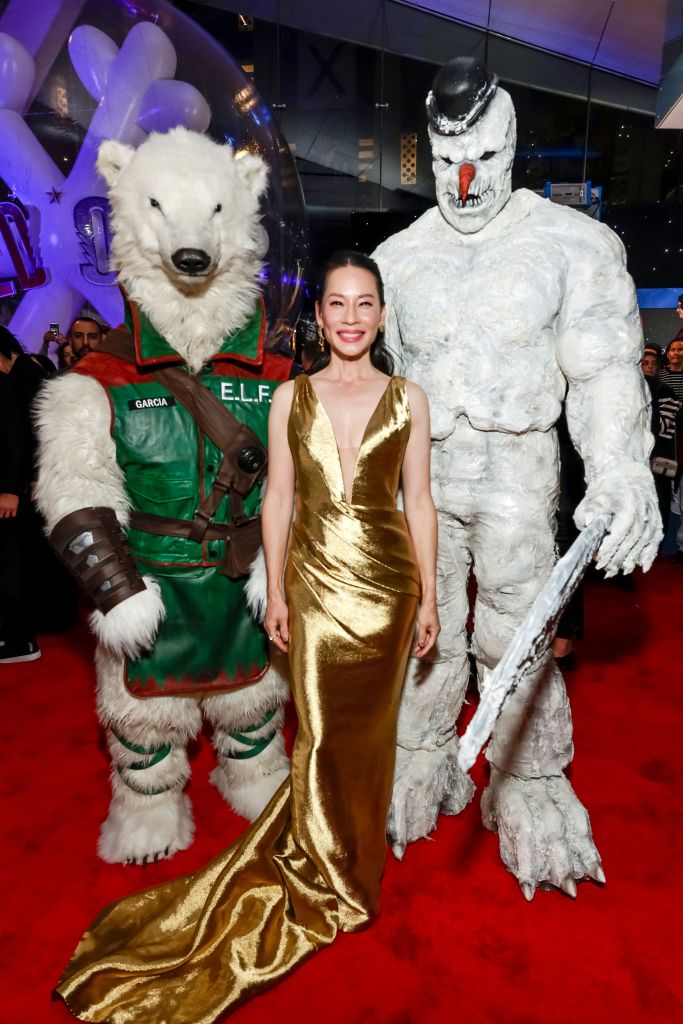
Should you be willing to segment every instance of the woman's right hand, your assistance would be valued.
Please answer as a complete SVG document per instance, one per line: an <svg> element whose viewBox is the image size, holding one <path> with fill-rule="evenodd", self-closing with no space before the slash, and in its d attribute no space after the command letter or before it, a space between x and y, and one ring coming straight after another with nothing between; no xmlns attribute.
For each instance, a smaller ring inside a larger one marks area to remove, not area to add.
<svg viewBox="0 0 683 1024"><path fill-rule="evenodd" d="M288 610L286 602L281 595L268 597L266 611L263 624L269 639L281 650L286 653L288 652L289 635L288 628Z"/></svg>

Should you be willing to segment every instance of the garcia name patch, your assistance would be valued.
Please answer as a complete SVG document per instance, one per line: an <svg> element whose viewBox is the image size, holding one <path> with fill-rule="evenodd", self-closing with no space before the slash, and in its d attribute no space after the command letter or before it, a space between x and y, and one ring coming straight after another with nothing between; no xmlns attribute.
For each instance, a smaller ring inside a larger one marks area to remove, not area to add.
<svg viewBox="0 0 683 1024"><path fill-rule="evenodd" d="M133 399L128 401L128 410L138 410L154 408L164 408L173 406L177 403L175 397L170 395L140 399Z"/></svg>

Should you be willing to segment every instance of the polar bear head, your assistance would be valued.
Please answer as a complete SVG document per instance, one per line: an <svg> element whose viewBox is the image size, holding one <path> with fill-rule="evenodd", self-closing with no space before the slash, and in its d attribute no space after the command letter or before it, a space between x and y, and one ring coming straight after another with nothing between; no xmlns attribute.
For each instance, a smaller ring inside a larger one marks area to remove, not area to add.
<svg viewBox="0 0 683 1024"><path fill-rule="evenodd" d="M229 146L217 144L206 136L178 127L165 134L152 134L137 149L112 140L100 144L97 167L109 187L113 239L111 260L125 289L172 346L183 355L194 370L217 348L224 337L244 324L252 313L259 289L258 277L268 240L260 223L259 202L267 183L267 166L260 157L247 153L236 157Z"/></svg>

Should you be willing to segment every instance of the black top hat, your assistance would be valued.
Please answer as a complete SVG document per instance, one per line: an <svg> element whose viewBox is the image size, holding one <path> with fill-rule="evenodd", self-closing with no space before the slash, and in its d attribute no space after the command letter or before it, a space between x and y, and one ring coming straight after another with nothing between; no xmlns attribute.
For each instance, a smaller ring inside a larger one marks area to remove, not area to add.
<svg viewBox="0 0 683 1024"><path fill-rule="evenodd" d="M455 135L463 133L475 123L484 111L495 93L498 83L498 77L473 57L458 57L441 67L434 78L431 90L426 101L427 112L431 126L438 133L444 135Z"/></svg>

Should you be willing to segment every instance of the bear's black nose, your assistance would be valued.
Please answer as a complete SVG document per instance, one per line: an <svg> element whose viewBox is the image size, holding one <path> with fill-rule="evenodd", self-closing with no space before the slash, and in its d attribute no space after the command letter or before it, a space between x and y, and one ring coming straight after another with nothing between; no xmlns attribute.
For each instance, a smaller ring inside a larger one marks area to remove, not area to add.
<svg viewBox="0 0 683 1024"><path fill-rule="evenodd" d="M211 261L209 255L202 250L189 248L181 248L172 254L172 261L177 268L183 273L192 276L199 274L207 269Z"/></svg>

